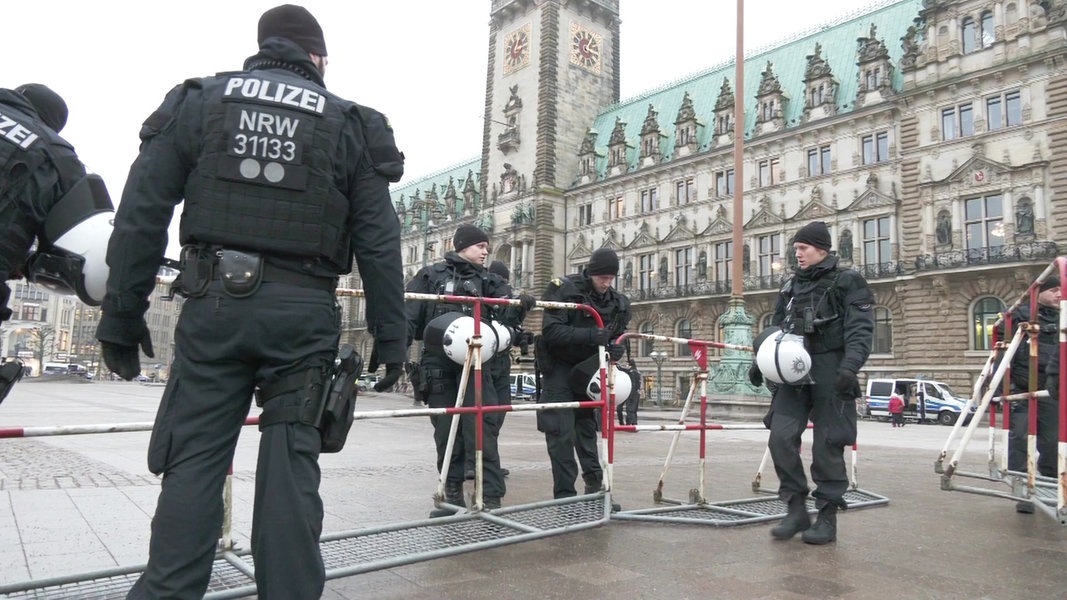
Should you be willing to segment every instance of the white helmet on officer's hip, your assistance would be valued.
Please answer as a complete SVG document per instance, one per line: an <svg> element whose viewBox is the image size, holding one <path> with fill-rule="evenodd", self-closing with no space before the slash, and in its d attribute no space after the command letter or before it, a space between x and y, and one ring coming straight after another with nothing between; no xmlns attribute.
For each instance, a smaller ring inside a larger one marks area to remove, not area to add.
<svg viewBox="0 0 1067 600"><path fill-rule="evenodd" d="M99 306L104 297L109 270L106 260L107 245L113 228L114 209L103 181L99 176L90 174L80 180L53 206L45 220L36 249L27 259L25 273L28 280L48 288L57 293L75 295L83 302L91 306Z"/></svg>
<svg viewBox="0 0 1067 600"><path fill-rule="evenodd" d="M475 332L475 322L473 317L457 312L450 312L435 318L426 327L423 338L428 349L441 352L454 362L461 365L465 364L469 346ZM486 363L497 351L499 341L502 336L501 330L508 331L505 327L497 323L491 324L483 322L480 332L482 337L481 356L481 364ZM506 333L505 345L510 343L510 334Z"/></svg>
<svg viewBox="0 0 1067 600"><path fill-rule="evenodd" d="M811 358L804 345L804 340L802 336L794 334L780 333L766 337L758 347L756 351L756 363L765 378L769 381L781 384L791 384L810 383L809 373L811 366Z"/></svg>
<svg viewBox="0 0 1067 600"><path fill-rule="evenodd" d="M610 382L610 377L614 377L614 391L616 404L623 402L629 399L632 392L632 382L629 374L618 369L616 364L611 364L607 373ZM599 368L596 373L592 376L586 389L586 393L589 398L593 400L601 400L601 386Z"/></svg>

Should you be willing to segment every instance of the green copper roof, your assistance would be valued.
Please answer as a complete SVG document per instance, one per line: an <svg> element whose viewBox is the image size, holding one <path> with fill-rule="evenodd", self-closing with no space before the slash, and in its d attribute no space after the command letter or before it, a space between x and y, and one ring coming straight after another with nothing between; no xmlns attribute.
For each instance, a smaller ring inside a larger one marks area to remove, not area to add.
<svg viewBox="0 0 1067 600"><path fill-rule="evenodd" d="M756 95L769 60L788 100L784 108L786 129L799 125L804 108L806 95L804 79L808 56L814 53L816 43L821 44L821 53L839 86L835 98L839 114L852 112L859 83L857 60L858 38L868 37L874 25L876 38L884 43L894 66L892 88L899 91L903 83L898 62L903 52L900 40L922 10L922 0L896 0L882 2L860 13L855 13L767 49L760 49L747 53L744 72L745 136L750 137L754 128L757 105ZM669 160L674 150L675 122L685 94L689 93L699 124L697 138L700 151L706 151L714 132L715 107L724 78L730 81L731 89L736 92L734 62L730 61L609 107L599 114L591 129L596 132L597 170L602 179L607 167L607 145L618 118L625 124L629 170L634 170L639 161L641 131L651 105L658 112L657 121L662 135L661 149L664 160ZM814 4L812 10L819 10Z"/></svg>
<svg viewBox="0 0 1067 600"><path fill-rule="evenodd" d="M464 192L470 178L475 194L480 194L480 181L481 159L476 157L427 175L415 179L401 185L391 186L390 193L394 206L398 208L402 205L407 212L404 224L405 228L410 225L411 210L418 201L424 202L429 197L436 194L436 201L441 211L445 209L445 197L451 185L455 193L454 209L457 215L464 211Z"/></svg>

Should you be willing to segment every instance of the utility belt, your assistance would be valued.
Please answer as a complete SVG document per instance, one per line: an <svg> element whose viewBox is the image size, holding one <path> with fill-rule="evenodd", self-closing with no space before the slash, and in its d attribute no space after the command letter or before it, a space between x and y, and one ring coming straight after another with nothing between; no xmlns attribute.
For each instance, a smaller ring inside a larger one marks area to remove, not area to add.
<svg viewBox="0 0 1067 600"><path fill-rule="evenodd" d="M321 277L278 267L266 261L260 253L194 245L186 245L182 250L180 284L175 291L188 298L198 298L205 295L211 282L220 281L227 294L237 299L253 295L263 282L282 283L334 293L337 286L337 278Z"/></svg>

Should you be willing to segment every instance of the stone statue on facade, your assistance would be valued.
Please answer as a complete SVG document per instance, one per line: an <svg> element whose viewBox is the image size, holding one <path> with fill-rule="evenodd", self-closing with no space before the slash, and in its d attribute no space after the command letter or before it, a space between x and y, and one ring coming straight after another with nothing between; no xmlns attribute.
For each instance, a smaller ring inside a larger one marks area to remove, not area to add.
<svg viewBox="0 0 1067 600"><path fill-rule="evenodd" d="M938 214L935 232L936 241L938 245L947 245L951 244L951 216L948 211L943 210Z"/></svg>

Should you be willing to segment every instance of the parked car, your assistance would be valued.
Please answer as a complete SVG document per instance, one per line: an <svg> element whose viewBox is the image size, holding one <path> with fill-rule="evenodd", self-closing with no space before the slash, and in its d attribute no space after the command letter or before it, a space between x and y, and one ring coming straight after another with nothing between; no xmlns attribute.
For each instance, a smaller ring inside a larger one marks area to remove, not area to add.
<svg viewBox="0 0 1067 600"><path fill-rule="evenodd" d="M365 392L373 388L374 385L380 380L379 376L372 374L368 375L364 375L357 379L356 384L358 392Z"/></svg>
<svg viewBox="0 0 1067 600"><path fill-rule="evenodd" d="M894 391L904 399L905 404L904 419L918 421L921 413L925 420L946 425L954 425L969 400L956 394L948 385L943 382L913 378L874 378L867 381L866 391L863 401L866 407L860 407L865 416L882 420L889 420L888 406L890 397ZM967 423L976 411L973 405L964 421Z"/></svg>
<svg viewBox="0 0 1067 600"><path fill-rule="evenodd" d="M536 384L534 374L530 373L511 373L511 379L510 386L512 401L530 401L535 400L536 392Z"/></svg>

